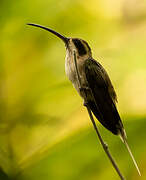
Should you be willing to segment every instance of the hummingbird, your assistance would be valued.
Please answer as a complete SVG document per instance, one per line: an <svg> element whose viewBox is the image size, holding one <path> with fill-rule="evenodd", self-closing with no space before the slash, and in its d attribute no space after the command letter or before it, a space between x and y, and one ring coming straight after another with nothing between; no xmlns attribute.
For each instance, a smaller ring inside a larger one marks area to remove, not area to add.
<svg viewBox="0 0 146 180"><path fill-rule="evenodd" d="M49 28L36 24L29 23L26 25L34 26L48 31L56 36L61 39L64 43L66 48L65 69L66 74L69 80L70 80L80 96L84 99L84 94L82 89L86 89L86 95L87 99L85 103L87 103L92 112L101 124L107 129L115 135L119 135L122 141L126 146L129 153L138 172L140 176L141 175L140 171L132 153L127 142L127 138L125 130L119 114L116 106L117 100L117 96L111 81L106 71L102 65L92 57L92 52L90 47L85 40L79 38L75 38L67 37ZM76 56L77 65L82 87L83 88L79 87L78 79L76 70L74 62L74 51Z"/></svg>

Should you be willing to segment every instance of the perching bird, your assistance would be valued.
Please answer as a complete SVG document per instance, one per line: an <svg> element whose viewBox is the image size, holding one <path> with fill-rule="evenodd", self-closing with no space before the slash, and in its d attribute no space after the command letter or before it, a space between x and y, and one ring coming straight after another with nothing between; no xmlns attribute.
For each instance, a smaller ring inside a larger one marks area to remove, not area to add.
<svg viewBox="0 0 146 180"><path fill-rule="evenodd" d="M74 52L76 53L76 57L78 70L81 82L82 87L86 89L87 89L87 101L88 105L95 116L103 126L114 134L119 135L123 142L126 146L130 154L140 176L140 171L135 160L127 143L126 137L126 133L124 128L120 117L116 107L117 97L114 89L109 77L107 73L101 64L92 58L92 54L91 49L86 41L83 40L78 38L68 38L62 35L51 29L35 24L27 24L29 25L38 27L46 30L52 33L61 39L62 39L65 44L66 48L66 52L65 69L67 75L69 79L81 97L84 99L84 96L79 86L77 74L74 62Z"/></svg>

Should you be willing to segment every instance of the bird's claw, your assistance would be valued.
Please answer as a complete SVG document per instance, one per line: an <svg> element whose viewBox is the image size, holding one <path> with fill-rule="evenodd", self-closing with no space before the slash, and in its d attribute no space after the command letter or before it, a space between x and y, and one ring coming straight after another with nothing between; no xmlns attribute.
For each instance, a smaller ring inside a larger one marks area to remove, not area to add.
<svg viewBox="0 0 146 180"><path fill-rule="evenodd" d="M79 87L80 92L81 91L86 91L91 89L88 87Z"/></svg>
<svg viewBox="0 0 146 180"><path fill-rule="evenodd" d="M83 104L86 108L88 106L88 102L84 101Z"/></svg>

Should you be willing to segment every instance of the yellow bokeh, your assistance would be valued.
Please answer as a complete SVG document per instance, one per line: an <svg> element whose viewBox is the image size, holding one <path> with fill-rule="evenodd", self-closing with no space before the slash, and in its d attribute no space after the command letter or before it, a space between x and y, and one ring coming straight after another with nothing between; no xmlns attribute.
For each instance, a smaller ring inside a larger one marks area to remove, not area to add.
<svg viewBox="0 0 146 180"><path fill-rule="evenodd" d="M85 108L81 99L65 75L64 65L65 61L65 48L63 43L57 38L46 31L25 25L28 23L37 23L51 28L68 37L78 37L87 41L92 48L94 59L98 60L106 69L111 79L117 93L118 99L118 104L117 106L124 124L132 149L142 172L141 180L144 180L146 176L145 167L146 167L145 154L146 147L144 139L146 138L145 131L146 126L145 122L146 112L146 53L145 49L146 35L146 6L144 1L134 0L127 1L125 0L89 0L85 1L81 0L63 0L59 1L55 0L37 1L32 0L12 1L2 1L0 7L1 14L0 19L1 24L0 57L0 180L9 178L23 180L40 179L44 180L48 179L53 180L72 180L79 179L83 180L106 179L119 179L112 168L94 134L95 133ZM127 153L117 138L97 123L99 128L105 139L110 145L111 150L127 179L139 179Z"/></svg>

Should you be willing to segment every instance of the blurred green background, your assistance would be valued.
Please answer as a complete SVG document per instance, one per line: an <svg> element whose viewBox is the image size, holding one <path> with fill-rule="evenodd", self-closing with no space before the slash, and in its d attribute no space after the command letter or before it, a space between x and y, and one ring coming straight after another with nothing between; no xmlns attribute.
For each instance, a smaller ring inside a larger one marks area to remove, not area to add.
<svg viewBox="0 0 146 180"><path fill-rule="evenodd" d="M111 152L115 158L122 172L127 179L134 180L146 180L146 145L145 141L146 137L146 124L145 120L146 116L146 5L144 1L134 0L109 0L43 0L23 0L19 1L1 0L0 5L0 22L1 26L0 31L1 36L0 41L0 180L7 180L7 179L20 180L108 180L106 179L118 180L119 178L106 156L98 140L82 101L66 77L64 69L65 55L65 50L63 42L53 35L45 31L32 27L26 26L26 23L35 23L47 26L69 37L78 37L86 40L92 48L94 58L98 60L106 69L112 80L118 96L118 108L122 118L128 137L128 141L134 155L139 165L142 175L140 179L125 147L121 142L119 138L115 136L98 124L101 133L104 139L108 144Z"/></svg>

